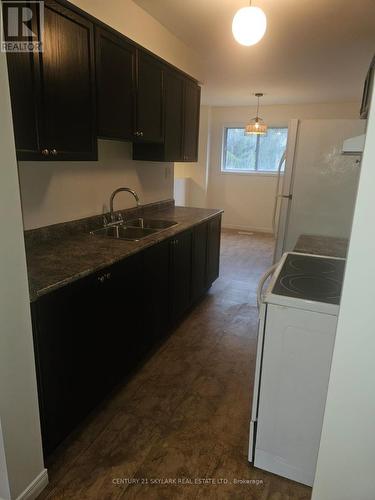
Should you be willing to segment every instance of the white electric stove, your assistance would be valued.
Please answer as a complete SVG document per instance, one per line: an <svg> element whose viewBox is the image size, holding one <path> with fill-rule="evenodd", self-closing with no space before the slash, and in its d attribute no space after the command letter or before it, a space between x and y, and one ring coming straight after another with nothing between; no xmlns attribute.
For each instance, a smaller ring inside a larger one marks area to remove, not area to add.
<svg viewBox="0 0 375 500"><path fill-rule="evenodd" d="M259 298L260 315L254 388L250 427L249 460L257 467L311 486L314 479L331 364L345 263L344 259L289 252L283 255L282 259L261 280ZM261 289L268 275L274 272L265 295Z"/></svg>

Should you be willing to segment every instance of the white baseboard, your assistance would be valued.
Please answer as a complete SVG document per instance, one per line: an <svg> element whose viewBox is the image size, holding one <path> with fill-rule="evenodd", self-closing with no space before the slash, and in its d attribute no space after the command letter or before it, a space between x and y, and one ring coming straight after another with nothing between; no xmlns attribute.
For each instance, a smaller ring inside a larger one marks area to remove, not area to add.
<svg viewBox="0 0 375 500"><path fill-rule="evenodd" d="M262 227L247 226L239 225L235 225L227 224L223 223L222 227L224 228L222 229L228 229L244 231L272 234L272 228Z"/></svg>
<svg viewBox="0 0 375 500"><path fill-rule="evenodd" d="M48 473L47 469L43 469L42 471L29 485L17 498L17 500L32 500L36 499L39 494L43 491L48 484Z"/></svg>

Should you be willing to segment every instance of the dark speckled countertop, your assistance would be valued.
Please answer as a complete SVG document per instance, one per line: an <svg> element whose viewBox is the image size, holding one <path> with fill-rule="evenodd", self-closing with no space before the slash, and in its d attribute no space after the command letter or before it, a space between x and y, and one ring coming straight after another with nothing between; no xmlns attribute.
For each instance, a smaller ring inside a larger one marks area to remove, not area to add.
<svg viewBox="0 0 375 500"><path fill-rule="evenodd" d="M318 235L310 235L303 234L299 238L294 249L295 252L306 253L336 257L345 258L347 254L348 244L348 239L333 237Z"/></svg>
<svg viewBox="0 0 375 500"><path fill-rule="evenodd" d="M179 233L221 213L220 209L207 209L170 206L166 208L158 208L153 211L149 209L146 213L138 213L132 212L132 217L145 215L149 218L172 220L177 221L178 225L163 231L151 235L139 241L116 240L105 236L94 236L89 233L91 228L81 222L72 230L72 222L64 225L51 226L59 229L60 233L55 230L54 236L48 235L45 228L25 232L26 251L31 301L35 301L38 297L57 289L80 278L95 272L159 242L171 237ZM68 224L70 229L66 230ZM125 216L130 217L124 212Z"/></svg>

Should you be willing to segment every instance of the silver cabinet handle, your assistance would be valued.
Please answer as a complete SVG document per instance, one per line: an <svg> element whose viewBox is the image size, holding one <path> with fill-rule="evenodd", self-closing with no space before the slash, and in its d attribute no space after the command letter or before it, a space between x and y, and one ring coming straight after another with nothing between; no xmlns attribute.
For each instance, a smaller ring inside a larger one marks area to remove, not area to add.
<svg viewBox="0 0 375 500"><path fill-rule="evenodd" d="M49 154L49 150L47 149L43 149L41 152L42 155L44 156L48 156Z"/></svg>
<svg viewBox="0 0 375 500"><path fill-rule="evenodd" d="M58 154L56 149L55 148L50 151L51 155L56 156L58 155L56 154Z"/></svg>

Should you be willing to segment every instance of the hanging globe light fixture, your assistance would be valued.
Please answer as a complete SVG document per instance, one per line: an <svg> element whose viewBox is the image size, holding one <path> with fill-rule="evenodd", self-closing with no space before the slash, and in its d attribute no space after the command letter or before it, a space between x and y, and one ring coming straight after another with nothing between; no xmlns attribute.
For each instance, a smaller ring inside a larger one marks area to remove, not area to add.
<svg viewBox="0 0 375 500"><path fill-rule="evenodd" d="M244 132L245 135L266 135L268 127L264 122L259 116L259 99L265 94L261 93L255 93L255 97L256 96L258 100L256 117L252 119L248 125L246 125Z"/></svg>
<svg viewBox="0 0 375 500"><path fill-rule="evenodd" d="M250 0L250 6L239 9L233 18L232 27L233 35L236 41L242 45L249 46L256 44L262 39L266 31L267 25L267 19L263 10L258 7L253 7Z"/></svg>

